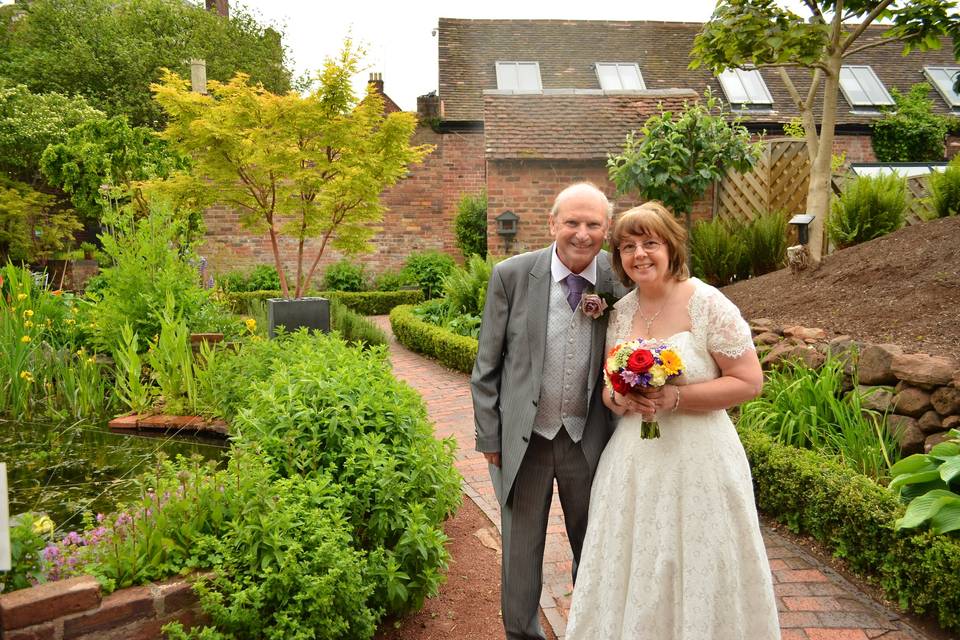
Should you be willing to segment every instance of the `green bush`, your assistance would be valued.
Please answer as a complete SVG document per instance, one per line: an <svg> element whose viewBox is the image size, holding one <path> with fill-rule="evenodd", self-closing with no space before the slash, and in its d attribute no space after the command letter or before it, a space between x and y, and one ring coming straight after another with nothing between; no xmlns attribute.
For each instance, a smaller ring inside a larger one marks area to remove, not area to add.
<svg viewBox="0 0 960 640"><path fill-rule="evenodd" d="M740 240L730 229L730 225L719 218L699 221L693 225L690 237L691 266L693 275L714 286L722 287L734 281L741 269L744 247Z"/></svg>
<svg viewBox="0 0 960 640"><path fill-rule="evenodd" d="M423 293L418 289L416 290L359 292L339 292L331 291L309 292L308 295L337 299L350 309L361 315L386 315L394 307L400 304L417 304L423 300ZM224 302L230 310L237 314L255 315L250 306L261 304L269 298L282 298L280 290L267 290L224 294Z"/></svg>
<svg viewBox="0 0 960 640"><path fill-rule="evenodd" d="M272 289L280 290L280 282L278 273L274 265L260 264L255 267L247 278L246 287L246 291L256 291Z"/></svg>
<svg viewBox="0 0 960 640"><path fill-rule="evenodd" d="M743 256L749 265L749 273L751 277L756 277L782 268L786 262L787 234L787 216L781 212L760 212L744 226L742 231L743 245Z"/></svg>
<svg viewBox="0 0 960 640"><path fill-rule="evenodd" d="M840 249L877 238L897 230L903 226L907 208L907 191L905 179L894 173L874 177L862 176L856 178L846 184L839 198L835 199L827 223L828 234Z"/></svg>
<svg viewBox="0 0 960 640"><path fill-rule="evenodd" d="M440 295L442 291L444 278L454 269L455 262L449 255L434 250L412 253L407 259L401 273L413 282L421 287L425 299L429 299Z"/></svg>
<svg viewBox="0 0 960 640"><path fill-rule="evenodd" d="M932 613L944 629L960 629L960 586L955 568L960 566L960 543L945 537L936 537L927 532L912 535L894 532L894 523L904 512L895 495L864 476L844 467L842 463L812 451L779 444L761 430L737 426L750 463L759 511L789 526L794 532L809 534L842 558L861 576L878 582L892 600L918 614Z"/></svg>
<svg viewBox="0 0 960 640"><path fill-rule="evenodd" d="M458 212L455 219L454 228L457 246L461 251L465 259L473 255L477 255L484 259L487 255L487 196L485 190L477 195L464 195L458 205Z"/></svg>
<svg viewBox="0 0 960 640"><path fill-rule="evenodd" d="M954 157L943 172L934 171L929 176L930 200L935 217L942 218L957 215L960 210L960 155Z"/></svg>
<svg viewBox="0 0 960 640"><path fill-rule="evenodd" d="M399 342L411 350L436 359L449 368L466 373L471 373L477 353L478 343L476 339L455 334L451 331L416 318L410 305L402 305L394 308L389 315L393 333Z"/></svg>
<svg viewBox="0 0 960 640"><path fill-rule="evenodd" d="M449 313L456 315L470 315L481 316L484 306L487 286L494 264L492 259L485 259L477 255L473 255L468 258L465 268L454 268L444 281L444 296Z"/></svg>
<svg viewBox="0 0 960 640"><path fill-rule="evenodd" d="M330 304L330 310L331 328L340 334L343 339L349 342L358 341L368 346L377 345L386 345L388 341L385 333L365 317L351 310L337 299L331 299Z"/></svg>
<svg viewBox="0 0 960 640"><path fill-rule="evenodd" d="M884 117L873 124L872 145L879 162L909 162L942 161L945 150L945 139L949 125L946 117L934 114L932 110L933 102L928 96L931 88L926 82L915 84L905 96L893 87L890 91L897 106L885 112Z"/></svg>
<svg viewBox="0 0 960 640"><path fill-rule="evenodd" d="M417 285L409 277L401 272L392 270L387 270L374 277L373 288L378 291L396 291L411 285Z"/></svg>
<svg viewBox="0 0 960 640"><path fill-rule="evenodd" d="M360 292L366 289L363 265L355 264L347 260L342 260L328 266L325 272L323 286L325 290L332 291Z"/></svg>

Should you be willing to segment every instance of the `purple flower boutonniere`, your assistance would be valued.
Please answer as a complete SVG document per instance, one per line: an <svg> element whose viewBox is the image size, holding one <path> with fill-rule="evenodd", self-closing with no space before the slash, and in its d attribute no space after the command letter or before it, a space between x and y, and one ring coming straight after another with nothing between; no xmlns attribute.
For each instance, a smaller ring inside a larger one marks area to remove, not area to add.
<svg viewBox="0 0 960 640"><path fill-rule="evenodd" d="M582 295L580 306L580 310L588 317L595 320L603 316L608 307L607 301L603 298L596 294L591 293Z"/></svg>

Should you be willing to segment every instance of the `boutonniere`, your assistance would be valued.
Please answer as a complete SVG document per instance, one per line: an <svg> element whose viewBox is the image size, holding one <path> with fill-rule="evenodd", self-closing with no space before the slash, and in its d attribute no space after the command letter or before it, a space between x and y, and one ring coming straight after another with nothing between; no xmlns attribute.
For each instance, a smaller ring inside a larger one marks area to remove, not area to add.
<svg viewBox="0 0 960 640"><path fill-rule="evenodd" d="M595 320L602 317L610 305L605 298L600 295L593 293L585 294L581 297L580 310L588 317Z"/></svg>

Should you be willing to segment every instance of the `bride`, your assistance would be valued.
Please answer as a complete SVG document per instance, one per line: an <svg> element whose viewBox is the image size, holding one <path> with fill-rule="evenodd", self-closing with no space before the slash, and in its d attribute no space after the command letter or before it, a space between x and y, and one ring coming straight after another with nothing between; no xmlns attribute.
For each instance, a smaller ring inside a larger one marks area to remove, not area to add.
<svg viewBox="0 0 960 640"><path fill-rule="evenodd" d="M669 344L683 360L685 374L673 385L624 396L612 391L603 400L620 421L600 460L592 488L588 524L566 635L567 640L778 640L780 636L770 571L759 529L748 462L726 409L759 395L763 378L749 329L736 307L713 287L687 275L685 230L661 204L652 201L622 214L612 231L612 265L625 285L632 281L637 287L616 304L608 326L607 347L639 337ZM656 439L640 439L641 419L655 414L662 434Z"/></svg>

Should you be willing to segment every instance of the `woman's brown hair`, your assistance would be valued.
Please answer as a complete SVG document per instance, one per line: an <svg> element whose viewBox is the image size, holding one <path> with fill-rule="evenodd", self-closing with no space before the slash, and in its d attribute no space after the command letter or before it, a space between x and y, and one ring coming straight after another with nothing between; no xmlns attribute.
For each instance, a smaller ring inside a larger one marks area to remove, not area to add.
<svg viewBox="0 0 960 640"><path fill-rule="evenodd" d="M672 213L658 201L649 201L620 215L613 226L610 238L610 244L612 251L612 266L624 286L631 286L633 282L623 269L619 247L627 235L650 236L665 242L669 257L669 267L671 275L678 280L684 280L690 277L687 265L687 233L683 226L677 221Z"/></svg>

